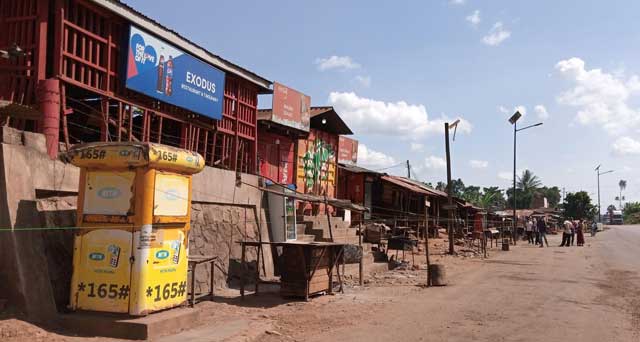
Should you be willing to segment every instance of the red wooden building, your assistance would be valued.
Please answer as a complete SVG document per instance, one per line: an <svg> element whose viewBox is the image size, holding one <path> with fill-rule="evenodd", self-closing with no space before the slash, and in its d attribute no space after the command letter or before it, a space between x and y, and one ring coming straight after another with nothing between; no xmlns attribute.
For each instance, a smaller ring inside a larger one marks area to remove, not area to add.
<svg viewBox="0 0 640 342"><path fill-rule="evenodd" d="M311 107L310 131L307 138L298 140L296 181L297 191L332 198L337 198L337 177L338 173L337 162L339 135L352 135L352 131L340 117L333 107ZM301 209L305 213L315 213L324 211L324 205L306 205Z"/></svg>
<svg viewBox="0 0 640 342"><path fill-rule="evenodd" d="M263 77L225 60L123 3L115 0L2 0L0 4L0 50L10 49L15 44L26 53L11 59L0 59L0 124L26 130L45 132L52 148L57 150L57 144L52 143L58 139L67 145L92 141L145 141L156 142L196 151L205 156L207 165L252 173L257 172L257 94L270 93L271 82ZM167 42L202 62L224 72L224 89L221 120L217 120L128 89L124 85L129 29L133 25L160 40ZM42 108L50 108L43 121ZM45 83L45 79L60 80L53 83Z"/></svg>
<svg viewBox="0 0 640 342"><path fill-rule="evenodd" d="M296 181L297 159L297 140L308 138L310 127L310 97L275 81L271 109L259 110L258 115L258 153L259 173L269 181L286 185L295 185Z"/></svg>

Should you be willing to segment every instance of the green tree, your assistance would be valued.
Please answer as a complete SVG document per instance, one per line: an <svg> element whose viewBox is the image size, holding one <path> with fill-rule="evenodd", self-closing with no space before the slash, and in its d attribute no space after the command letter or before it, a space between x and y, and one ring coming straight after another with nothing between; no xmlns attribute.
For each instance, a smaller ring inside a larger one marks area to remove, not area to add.
<svg viewBox="0 0 640 342"><path fill-rule="evenodd" d="M518 188L516 190L516 209L529 209L533 200L533 192L524 192L522 189ZM506 190L507 198L506 208L513 208L513 189L511 188Z"/></svg>
<svg viewBox="0 0 640 342"><path fill-rule="evenodd" d="M522 176L518 176L518 179L516 183L516 187L521 190L525 193L533 192L542 185L540 179L536 176L528 169L522 172Z"/></svg>
<svg viewBox="0 0 640 342"><path fill-rule="evenodd" d="M457 180L453 179L451 183L452 185L452 193L454 196L462 198L465 190L465 185L463 181L459 178Z"/></svg>
<svg viewBox="0 0 640 342"><path fill-rule="evenodd" d="M588 194L588 193L584 191L573 193L568 193L565 198L565 202L563 203L564 211L565 218L582 219L591 219L597 214L597 210L595 206L591 204L591 199Z"/></svg>
<svg viewBox="0 0 640 342"><path fill-rule="evenodd" d="M550 208L552 208L556 207L559 203L561 198L561 194L560 190L557 186L551 187L550 188L545 186L539 188L536 192L543 196L544 197L546 197Z"/></svg>
<svg viewBox="0 0 640 342"><path fill-rule="evenodd" d="M533 174L530 170L526 169L518 178L516 184L516 209L530 209L533 201L534 195L538 189L542 184L539 178ZM507 189L507 206L513 208L513 189Z"/></svg>
<svg viewBox="0 0 640 342"><path fill-rule="evenodd" d="M504 195L504 191L495 186L493 187L484 187L483 189L483 193L486 194L492 194L491 208L493 208L496 210L501 210L505 208L506 208L507 204Z"/></svg>
<svg viewBox="0 0 640 342"><path fill-rule="evenodd" d="M480 187L476 186L467 186L464 190L462 196L462 198L468 201L473 203L478 200L478 198L482 196L481 192Z"/></svg>
<svg viewBox="0 0 640 342"><path fill-rule="evenodd" d="M636 224L640 223L640 202L626 202L623 211L624 220L625 224Z"/></svg>
<svg viewBox="0 0 640 342"><path fill-rule="evenodd" d="M436 186L436 189L440 191L447 191L447 184L445 182L439 181Z"/></svg>

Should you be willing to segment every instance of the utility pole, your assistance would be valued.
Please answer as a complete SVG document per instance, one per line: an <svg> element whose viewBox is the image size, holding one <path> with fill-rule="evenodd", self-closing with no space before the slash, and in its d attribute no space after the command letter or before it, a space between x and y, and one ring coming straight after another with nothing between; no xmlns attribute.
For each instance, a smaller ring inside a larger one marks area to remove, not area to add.
<svg viewBox="0 0 640 342"><path fill-rule="evenodd" d="M598 222L602 222L601 217L601 211L600 192L600 182L599 180L601 175L602 175L614 172L614 170L610 170L605 172L600 172L601 163L594 169L597 173L597 187L598 197Z"/></svg>
<svg viewBox="0 0 640 342"><path fill-rule="evenodd" d="M411 179L411 174L410 161L408 160L406 161L407 171L407 178L410 179Z"/></svg>
<svg viewBox="0 0 640 342"><path fill-rule="evenodd" d="M453 212L451 208L453 203L452 195L451 172L450 148L449 137L449 123L445 121L445 147L446 153L447 175L447 183L448 205L447 212L448 210L448 228L449 250L449 254L454 255L454 247L453 218L452 216Z"/></svg>
<svg viewBox="0 0 640 342"><path fill-rule="evenodd" d="M523 116L518 110L507 120L513 125L514 131L513 144L513 218L512 235L515 245L518 237L517 226L516 199L517 195L516 182L516 137L518 132L525 130L530 128L539 126L543 124L542 122L517 129L517 121Z"/></svg>
<svg viewBox="0 0 640 342"><path fill-rule="evenodd" d="M513 229L512 236L514 241L514 245L518 244L517 243L517 203L516 199L517 195L516 180L516 149L517 143L516 145L517 129L517 120L513 122L514 133L513 140Z"/></svg>

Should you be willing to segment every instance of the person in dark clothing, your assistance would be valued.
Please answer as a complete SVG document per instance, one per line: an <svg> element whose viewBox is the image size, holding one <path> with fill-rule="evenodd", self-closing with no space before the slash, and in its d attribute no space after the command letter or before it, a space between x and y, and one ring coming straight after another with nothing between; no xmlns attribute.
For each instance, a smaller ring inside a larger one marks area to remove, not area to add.
<svg viewBox="0 0 640 342"><path fill-rule="evenodd" d="M537 225L540 242L540 248L544 247L543 242L547 244L546 245L548 248L549 246L546 236L546 231L547 227L546 226L545 218L539 218L537 221Z"/></svg>

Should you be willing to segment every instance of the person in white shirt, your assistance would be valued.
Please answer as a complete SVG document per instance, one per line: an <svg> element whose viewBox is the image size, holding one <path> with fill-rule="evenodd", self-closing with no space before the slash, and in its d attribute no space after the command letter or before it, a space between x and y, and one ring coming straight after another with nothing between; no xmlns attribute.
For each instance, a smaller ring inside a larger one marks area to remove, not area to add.
<svg viewBox="0 0 640 342"><path fill-rule="evenodd" d="M533 219L528 219L525 226L525 229L529 244L533 244L534 243L533 234L533 228L534 224L532 220Z"/></svg>
<svg viewBox="0 0 640 342"><path fill-rule="evenodd" d="M573 228L573 224L571 220L569 219L570 220L565 220L563 226L563 239L561 244L560 247L569 247L571 242L571 237Z"/></svg>

